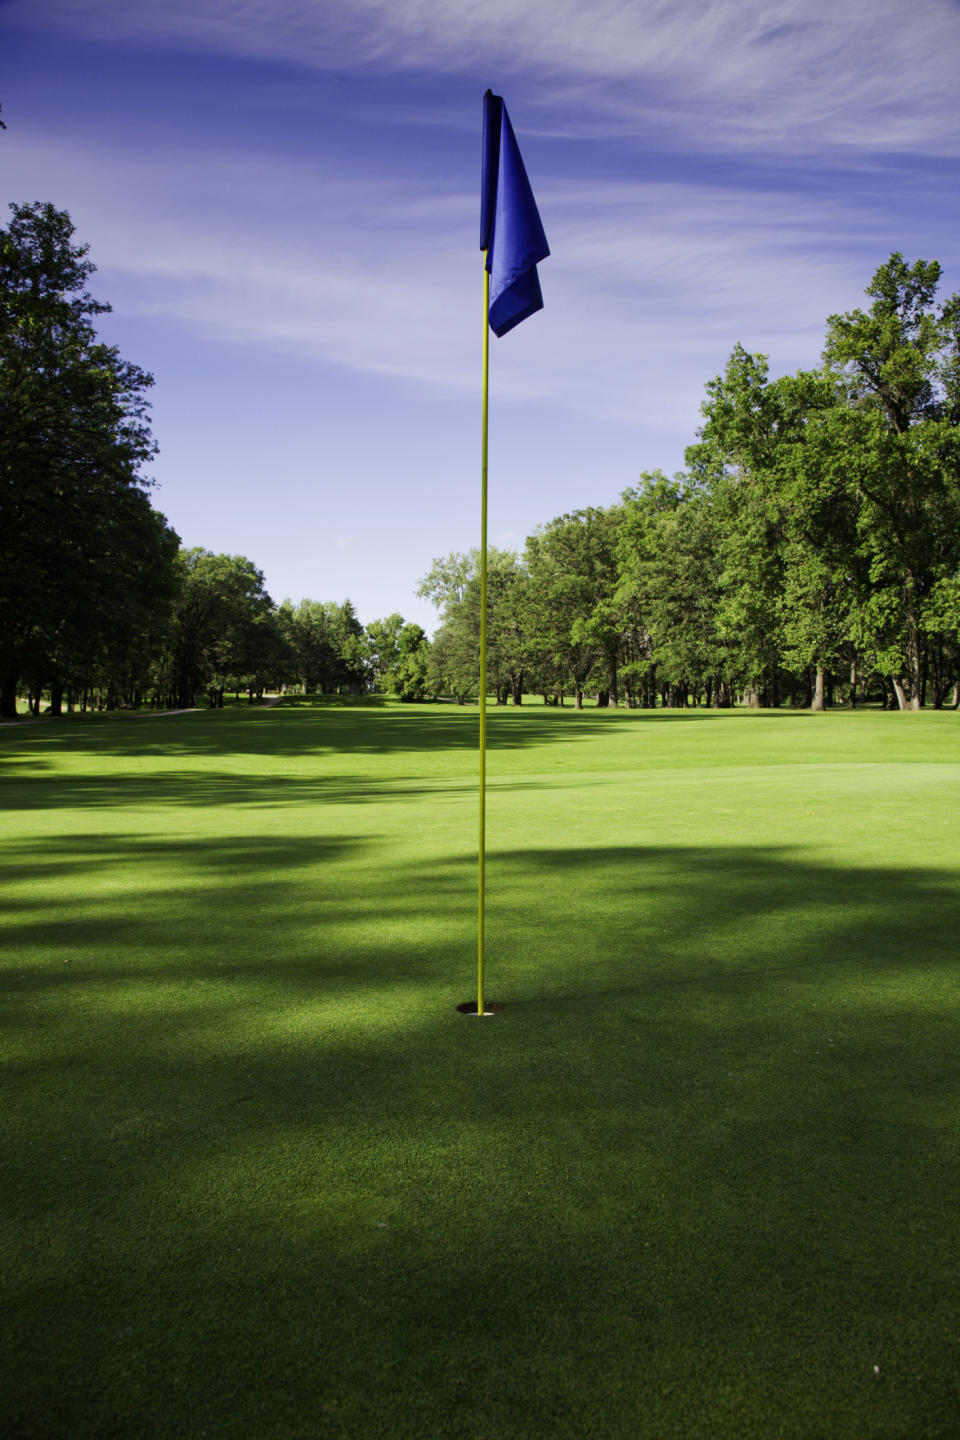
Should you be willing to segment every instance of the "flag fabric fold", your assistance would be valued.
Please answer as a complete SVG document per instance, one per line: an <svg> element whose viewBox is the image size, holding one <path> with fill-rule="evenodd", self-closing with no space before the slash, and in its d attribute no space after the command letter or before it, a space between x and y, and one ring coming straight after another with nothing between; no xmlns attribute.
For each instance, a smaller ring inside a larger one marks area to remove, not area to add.
<svg viewBox="0 0 960 1440"><path fill-rule="evenodd" d="M481 191L481 249L486 250L486 268L490 273L489 325L499 338L544 306L536 265L550 253L530 184L503 99L487 91L484 97L483 156Z"/></svg>

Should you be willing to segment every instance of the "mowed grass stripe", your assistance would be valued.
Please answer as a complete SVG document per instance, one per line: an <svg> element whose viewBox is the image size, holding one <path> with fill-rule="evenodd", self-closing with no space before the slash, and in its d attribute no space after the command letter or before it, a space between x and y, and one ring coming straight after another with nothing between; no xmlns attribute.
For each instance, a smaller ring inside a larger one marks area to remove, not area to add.
<svg viewBox="0 0 960 1440"><path fill-rule="evenodd" d="M3 1385L12 1435L277 1436L953 1436L960 1416L958 1327L957 788L960 760L956 715L563 714L534 707L491 713L489 992L508 1006L495 1021L466 1020L452 1008L473 989L476 713L451 707L298 707L3 731L5 1071L5 1314L15 1317Z"/></svg>

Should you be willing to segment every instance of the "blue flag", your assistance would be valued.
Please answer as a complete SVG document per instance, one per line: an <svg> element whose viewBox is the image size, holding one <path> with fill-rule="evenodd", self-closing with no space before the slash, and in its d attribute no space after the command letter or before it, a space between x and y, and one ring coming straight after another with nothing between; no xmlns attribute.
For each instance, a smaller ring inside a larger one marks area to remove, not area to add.
<svg viewBox="0 0 960 1440"><path fill-rule="evenodd" d="M490 273L489 325L499 338L544 306L536 265L550 253L534 197L503 100L488 90L484 96L483 152L481 194L481 249L486 250L486 268Z"/></svg>

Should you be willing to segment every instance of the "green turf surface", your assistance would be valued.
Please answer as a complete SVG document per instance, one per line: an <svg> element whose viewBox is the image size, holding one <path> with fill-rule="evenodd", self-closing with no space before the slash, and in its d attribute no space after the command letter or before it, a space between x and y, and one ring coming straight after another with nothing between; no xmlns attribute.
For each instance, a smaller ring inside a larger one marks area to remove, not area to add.
<svg viewBox="0 0 960 1440"><path fill-rule="evenodd" d="M616 713L528 708L489 712L488 997L507 1006L494 1020L460 1016L454 1006L475 994L475 710L385 705L236 709L159 718L80 718L0 729L3 810L3 1361L0 1431L5 1437L415 1440L687 1440L691 1437L929 1440L960 1434L960 875L960 716L943 714Z"/></svg>

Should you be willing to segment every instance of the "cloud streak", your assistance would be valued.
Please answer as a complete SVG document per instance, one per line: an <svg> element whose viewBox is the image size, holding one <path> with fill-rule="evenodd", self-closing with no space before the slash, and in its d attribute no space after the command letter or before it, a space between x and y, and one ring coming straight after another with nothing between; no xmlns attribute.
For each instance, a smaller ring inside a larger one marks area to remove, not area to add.
<svg viewBox="0 0 960 1440"><path fill-rule="evenodd" d="M707 152L743 150L799 155L827 149L847 154L920 151L954 157L960 149L955 67L960 50L960 10L949 0L917 0L906 12L903 0L752 0L631 0L524 0L489 0L480 8L469 0L353 0L344 5L300 0L165 0L163 5L131 5L128 0L12 0L7 17L83 30L84 34L171 44L192 51L282 61L322 71L423 71L470 74L485 66L498 86L520 71L545 126L588 135L641 128L665 147L694 145Z"/></svg>
<svg viewBox="0 0 960 1440"><path fill-rule="evenodd" d="M121 292L123 313L163 320L189 338L213 339L233 347L292 355L345 372L401 380L440 396L466 396L476 389L481 263L474 233L475 194L430 195L397 181L360 180L290 162L241 160L215 148L194 151L188 163L119 146L93 157L78 143L22 140L12 158L15 179L44 174L60 204L69 209L101 272L95 290L109 298ZM870 234L883 228L885 208L880 198L850 217L844 194L799 195L674 181L547 181L539 195L554 253L542 269L547 309L495 350L495 383L508 403L533 403L621 423L635 423L640 409L662 426L691 423L705 381L717 372L735 341L769 352L778 371L817 363L826 314L856 304L872 269L886 256L874 249Z"/></svg>

